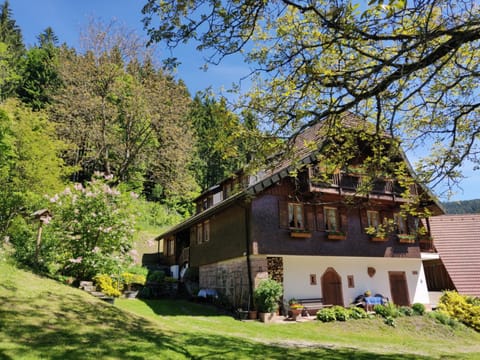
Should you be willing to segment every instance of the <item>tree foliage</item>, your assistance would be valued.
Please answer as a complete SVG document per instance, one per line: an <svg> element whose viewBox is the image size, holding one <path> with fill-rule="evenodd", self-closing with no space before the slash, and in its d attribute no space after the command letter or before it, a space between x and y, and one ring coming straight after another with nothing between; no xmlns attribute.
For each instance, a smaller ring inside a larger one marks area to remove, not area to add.
<svg viewBox="0 0 480 360"><path fill-rule="evenodd" d="M258 113L260 118L267 120L275 135L297 134L307 126L321 121L333 125L349 110L374 125L378 135L385 132L403 140L402 144L406 149L431 148L418 162L419 174L433 185L444 179L454 180L458 174L459 166L467 160L479 165L479 105L476 89L479 74L480 20L478 5L475 1L393 0L373 0L367 5L351 1L226 1L202 0L185 2L148 0L144 8L144 23L149 32L152 42L164 41L172 47L191 39L198 41L200 50L211 50L210 61L214 63L233 53L242 52L255 69L252 73L257 85L244 100L244 105Z"/></svg>
<svg viewBox="0 0 480 360"><path fill-rule="evenodd" d="M52 118L58 125L59 136L74 145L67 155L67 162L79 168L75 180L80 181L87 179L96 171L112 174L120 181L128 183L141 191L145 183L148 193L156 186L161 189L158 199L165 200L168 196L186 198L197 190L193 177L188 169L190 153L193 147L192 127L185 118L190 100L184 85L154 65L151 55L140 38L113 24L92 23L83 36L84 54L62 46L59 57L59 71L63 86L55 97L56 104L51 109Z"/></svg>
<svg viewBox="0 0 480 360"><path fill-rule="evenodd" d="M65 166L59 154L65 149L65 144L54 137L55 133L53 124L48 121L44 113L35 113L16 100L9 100L0 105L0 199L0 236L11 235L10 226L13 220L18 216L28 217L42 204L42 195L56 191L63 186L63 181L69 172L69 168Z"/></svg>

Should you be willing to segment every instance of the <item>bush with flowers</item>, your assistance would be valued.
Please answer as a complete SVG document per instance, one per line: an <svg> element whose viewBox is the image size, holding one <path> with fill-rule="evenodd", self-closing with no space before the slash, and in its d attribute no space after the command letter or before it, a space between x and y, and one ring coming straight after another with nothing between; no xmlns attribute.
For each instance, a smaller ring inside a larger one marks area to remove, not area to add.
<svg viewBox="0 0 480 360"><path fill-rule="evenodd" d="M57 274L73 276L79 279L90 279L97 273L116 274L131 263L134 226L134 218L130 209L131 201L130 194L122 195L119 190L108 185L112 177L96 174L92 180L84 185L80 184L75 184L66 188L63 192L50 198L50 210L52 217L45 223L44 230L45 242L54 245L42 250L42 259L46 268Z"/></svg>

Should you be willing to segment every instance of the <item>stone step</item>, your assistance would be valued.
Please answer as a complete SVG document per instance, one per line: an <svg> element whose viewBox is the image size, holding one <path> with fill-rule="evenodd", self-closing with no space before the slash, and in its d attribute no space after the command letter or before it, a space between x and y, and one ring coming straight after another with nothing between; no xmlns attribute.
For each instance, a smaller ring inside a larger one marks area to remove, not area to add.
<svg viewBox="0 0 480 360"><path fill-rule="evenodd" d="M85 287L93 286L93 282L91 281L80 281L79 288L83 289Z"/></svg>
<svg viewBox="0 0 480 360"><path fill-rule="evenodd" d="M92 293L91 291L91 295L92 295L96 297L101 298L106 297L106 295L102 292L97 291L93 291Z"/></svg>
<svg viewBox="0 0 480 360"><path fill-rule="evenodd" d="M95 292L97 289L97 287L93 285L89 286L84 286L83 289L84 291L88 292L92 293L90 292Z"/></svg>

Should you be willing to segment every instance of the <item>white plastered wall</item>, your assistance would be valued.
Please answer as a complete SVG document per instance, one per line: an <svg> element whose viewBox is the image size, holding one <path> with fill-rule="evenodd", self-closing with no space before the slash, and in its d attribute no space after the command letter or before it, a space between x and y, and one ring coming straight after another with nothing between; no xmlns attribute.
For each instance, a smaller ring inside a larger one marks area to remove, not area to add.
<svg viewBox="0 0 480 360"><path fill-rule="evenodd" d="M429 304L429 298L424 271L421 259L379 258L357 257L330 257L308 256L283 256L284 290L284 299L288 300L292 298L317 298L322 297L321 277L328 268L332 268L341 276L344 305L348 306L359 295L370 289L372 295L379 293L392 300L389 278L389 272L405 272L410 300L412 304L417 302L425 304ZM349 275L353 275L354 288L348 288L348 279ZM375 268L375 273L372 277L368 273L368 267ZM311 285L311 274L316 278L316 285Z"/></svg>

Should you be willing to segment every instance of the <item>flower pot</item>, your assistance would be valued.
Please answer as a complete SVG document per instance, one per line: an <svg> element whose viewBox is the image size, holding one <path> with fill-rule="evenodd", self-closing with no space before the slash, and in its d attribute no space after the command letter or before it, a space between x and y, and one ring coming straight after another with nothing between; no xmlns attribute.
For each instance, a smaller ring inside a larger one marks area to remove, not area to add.
<svg viewBox="0 0 480 360"><path fill-rule="evenodd" d="M258 316L258 314L256 310L252 310L248 311L248 319L252 320L256 320Z"/></svg>
<svg viewBox="0 0 480 360"><path fill-rule="evenodd" d="M293 320L297 320L302 314L303 310L304 309L298 308L294 309L290 309L288 312L289 317L293 319Z"/></svg>

